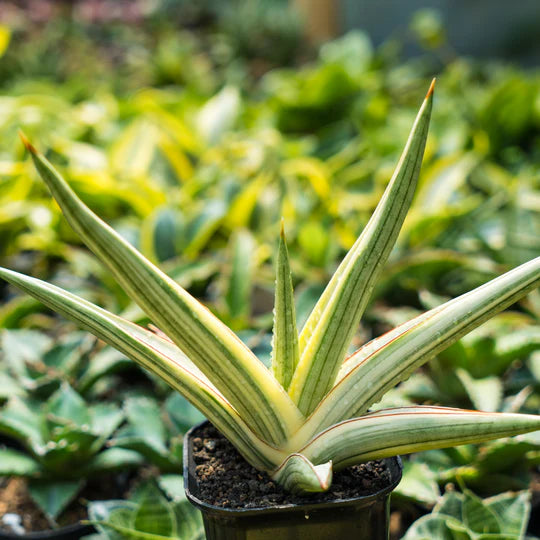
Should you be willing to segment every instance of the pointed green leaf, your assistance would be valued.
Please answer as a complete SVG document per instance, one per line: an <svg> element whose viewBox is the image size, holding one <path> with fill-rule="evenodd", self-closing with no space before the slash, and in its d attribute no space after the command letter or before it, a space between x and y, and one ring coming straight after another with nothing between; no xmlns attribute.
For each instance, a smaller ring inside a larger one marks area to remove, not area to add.
<svg viewBox="0 0 540 540"><path fill-rule="evenodd" d="M92 356L92 361L84 373L79 379L77 383L77 389L83 395L91 389L95 383L103 377L117 372L132 366L130 360L113 348L107 347Z"/></svg>
<svg viewBox="0 0 540 540"><path fill-rule="evenodd" d="M96 473L111 472L118 471L122 472L139 467L145 462L140 454L131 450L120 448L108 448L100 452L80 469L81 475L89 476Z"/></svg>
<svg viewBox="0 0 540 540"><path fill-rule="evenodd" d="M101 440L106 440L114 432L124 419L124 414L115 404L109 403L99 403L89 408L88 411L90 419L91 431L99 435Z"/></svg>
<svg viewBox="0 0 540 540"><path fill-rule="evenodd" d="M485 377L481 379L474 379L464 368L457 368L456 374L466 391L475 409L491 412L499 410L503 396L503 384L500 378L496 376Z"/></svg>
<svg viewBox="0 0 540 540"><path fill-rule="evenodd" d="M30 482L28 488L31 496L38 505L44 512L50 520L54 521L58 516L69 504L76 496L82 487L83 483L81 480L69 481L54 481L50 480L46 482L40 481Z"/></svg>
<svg viewBox="0 0 540 540"><path fill-rule="evenodd" d="M464 494L448 489L438 503L434 506L433 511L434 514L441 514L453 517L461 521L462 519L462 506L464 498Z"/></svg>
<svg viewBox="0 0 540 540"><path fill-rule="evenodd" d="M140 396L126 399L124 407L128 424L119 431L112 443L116 446L133 450L141 454L151 463L157 466L162 470L178 469L180 465L169 451L166 444L167 432L165 425L161 417L161 411L156 401L146 397Z"/></svg>
<svg viewBox="0 0 540 540"><path fill-rule="evenodd" d="M540 282L540 257L512 270L474 290L448 302L400 326L361 348L345 362L338 376L338 382L300 431L304 434L314 435L326 427L365 413L372 404L377 402L389 389L407 378L417 368L464 335L538 286Z"/></svg>
<svg viewBox="0 0 540 540"><path fill-rule="evenodd" d="M370 221L334 275L306 323L300 335L300 361L296 370L288 393L304 414L311 413L326 393L332 388L335 378L365 309L382 268L392 249L411 203L419 174L427 136L432 103L433 84L421 107L402 155L392 178Z"/></svg>
<svg viewBox="0 0 540 540"><path fill-rule="evenodd" d="M43 443L44 433L46 426L43 414L40 411L40 403L27 399L22 399L18 397L12 397L0 412L0 432L16 439L31 451L34 451Z"/></svg>
<svg viewBox="0 0 540 540"><path fill-rule="evenodd" d="M30 476L39 472L40 468L37 462L28 455L10 448L0 448L0 477L5 476Z"/></svg>
<svg viewBox="0 0 540 540"><path fill-rule="evenodd" d="M294 404L274 378L268 376L268 370L233 332L185 290L146 259L117 233L94 214L79 198L55 169L26 139L25 143L33 159L35 166L61 208L67 220L87 245L111 271L117 281L152 319L189 357L221 391L257 434L272 443L281 443L298 425L302 418Z"/></svg>
<svg viewBox="0 0 540 540"><path fill-rule="evenodd" d="M136 434L150 441L157 446L166 450L166 445L167 431L161 417L161 411L157 402L151 398L145 397L135 397L127 399L124 405L125 414L130 425Z"/></svg>
<svg viewBox="0 0 540 540"><path fill-rule="evenodd" d="M76 392L65 382L61 387L50 399L47 403L46 413L63 421L67 421L80 427L85 426L90 429L90 417L87 405L80 395Z"/></svg>
<svg viewBox="0 0 540 540"><path fill-rule="evenodd" d="M272 470L285 459L281 452L273 449L255 436L235 410L190 360L170 341L108 312L70 293L48 283L4 269L0 268L0 277L25 291L56 311L74 321L120 351L143 367L155 373L172 387L177 390L199 409L237 448L250 463L259 468L266 470ZM23 430L25 425L24 421L16 424ZM0 415L0 430L2 427L2 415Z"/></svg>
<svg viewBox="0 0 540 540"><path fill-rule="evenodd" d="M439 407L407 407L383 410L358 418L345 421L326 430L315 437L299 451L315 464L332 460L336 471L353 464L370 460L425 450L455 446L470 443L476 443L507 436L511 436L540 429L540 416L503 413L490 413Z"/></svg>
<svg viewBox="0 0 540 540"><path fill-rule="evenodd" d="M288 389L295 369L298 363L299 356L293 286L283 224L282 222L277 261L275 302L272 353L272 370L276 378L285 390Z"/></svg>

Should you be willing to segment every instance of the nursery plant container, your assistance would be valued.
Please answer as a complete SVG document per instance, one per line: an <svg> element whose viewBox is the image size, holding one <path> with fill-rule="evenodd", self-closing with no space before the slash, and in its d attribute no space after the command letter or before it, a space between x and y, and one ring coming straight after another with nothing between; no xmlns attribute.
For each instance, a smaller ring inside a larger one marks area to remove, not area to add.
<svg viewBox="0 0 540 540"><path fill-rule="evenodd" d="M184 478L186 495L189 501L202 512L203 519L207 540L300 540L305 539L314 540L343 539L348 538L358 540L387 540L389 535L389 510L390 494L400 482L402 474L402 463L399 457L388 458L384 460L390 473L390 480L387 486L368 495L342 500L309 504L291 504L253 509L226 509L209 504L199 499L199 490L191 441L194 432L205 424L193 427L184 437Z"/></svg>
<svg viewBox="0 0 540 540"><path fill-rule="evenodd" d="M55 529L51 529L37 532L33 532L21 535L0 531L0 540L78 540L84 536L92 534L96 532L94 526L89 524L74 523L74 524L69 525Z"/></svg>

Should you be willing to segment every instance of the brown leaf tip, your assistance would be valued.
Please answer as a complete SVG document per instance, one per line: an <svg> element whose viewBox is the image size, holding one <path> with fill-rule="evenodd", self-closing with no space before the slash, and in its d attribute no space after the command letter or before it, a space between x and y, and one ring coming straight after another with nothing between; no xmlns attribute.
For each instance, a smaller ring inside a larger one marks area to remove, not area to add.
<svg viewBox="0 0 540 540"><path fill-rule="evenodd" d="M433 78L432 82L426 95L426 99L433 95L435 85L436 81L436 78Z"/></svg>
<svg viewBox="0 0 540 540"><path fill-rule="evenodd" d="M28 139L20 129L19 131L19 135L24 145L29 152L33 154L37 154L37 152L36 148L32 145Z"/></svg>
<svg viewBox="0 0 540 540"><path fill-rule="evenodd" d="M280 237L284 239L285 237L284 220L284 219L282 216L280 223Z"/></svg>

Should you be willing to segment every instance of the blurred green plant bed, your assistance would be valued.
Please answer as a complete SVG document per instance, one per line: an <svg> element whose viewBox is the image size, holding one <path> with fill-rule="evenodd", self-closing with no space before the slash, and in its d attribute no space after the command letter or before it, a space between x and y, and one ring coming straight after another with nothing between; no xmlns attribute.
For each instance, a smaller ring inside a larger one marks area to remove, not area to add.
<svg viewBox="0 0 540 540"><path fill-rule="evenodd" d="M33 136L70 178L79 193L96 211L153 260L166 263L177 278L183 280L242 327L250 326L254 306L241 305L247 296L245 290L234 290L234 262L244 256L247 282L254 281L262 290L272 281L269 256L276 239L279 217L284 216L288 228L295 275L308 286L324 283L333 266L364 225L384 187L397 156L399 144L414 113L412 97L432 68L430 62L417 60L402 65L385 47L374 51L366 35L356 32L323 46L316 61L296 69L275 69L243 89L225 78L210 86L185 84L142 89L128 94L115 94L106 85L90 97L83 95L76 81L25 80L23 86L13 85L0 99L0 257L15 259L10 265L25 271L36 265L43 276L61 272L63 261L74 267L81 282L72 287L88 286L88 278L108 280L88 259L31 172L15 133L22 128ZM487 279L500 270L532 258L540 248L540 158L540 76L497 63L487 65L457 58L441 68L438 102L419 190L379 294L393 304L397 296L414 305L418 282L436 294L456 295ZM215 263L229 266L230 282L214 282ZM128 307L119 290L110 292L122 308ZM67 239L73 247L62 247Z"/></svg>

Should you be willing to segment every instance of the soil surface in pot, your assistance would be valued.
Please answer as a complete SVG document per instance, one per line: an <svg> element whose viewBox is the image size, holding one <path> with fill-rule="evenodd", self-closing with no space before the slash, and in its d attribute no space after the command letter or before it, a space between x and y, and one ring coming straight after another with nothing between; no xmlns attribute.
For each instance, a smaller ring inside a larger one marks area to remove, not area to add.
<svg viewBox="0 0 540 540"><path fill-rule="evenodd" d="M211 425L207 425L200 428L194 432L191 441L199 487L198 498L212 505L225 508L256 508L292 504L306 504L347 499L371 494L389 485L391 481L390 472L383 461L371 461L367 463L353 466L335 473L330 490L324 493L299 496L289 493L272 481L266 473L257 470L247 463L230 442Z"/></svg>
<svg viewBox="0 0 540 540"><path fill-rule="evenodd" d="M7 477L0 479L0 530L9 533L14 532L2 523L2 518L5 514L12 513L21 517L21 524L27 533L51 530L51 525L44 514L31 497L27 488L27 479L16 477ZM105 476L91 480L81 491L76 498L61 514L58 519L58 526L64 526L74 524L81 520L88 518L86 506L86 501L93 500L123 499L133 482L135 474L130 474L111 476Z"/></svg>

